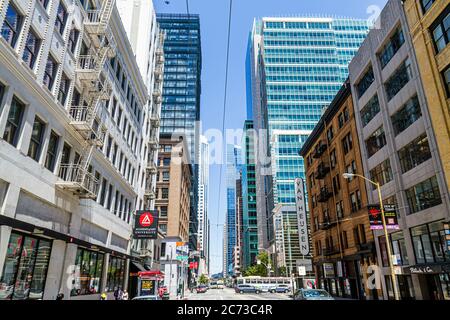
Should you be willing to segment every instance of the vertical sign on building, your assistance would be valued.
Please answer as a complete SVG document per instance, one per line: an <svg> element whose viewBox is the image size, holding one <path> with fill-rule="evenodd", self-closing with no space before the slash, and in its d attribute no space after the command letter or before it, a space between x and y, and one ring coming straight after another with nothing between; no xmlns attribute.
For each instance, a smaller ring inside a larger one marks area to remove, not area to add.
<svg viewBox="0 0 450 320"><path fill-rule="evenodd" d="M309 241L307 219L305 202L304 193L304 186L303 179L299 178L295 178L296 202L296 208L298 224L299 239L300 247L300 253L303 255L308 255L310 251L309 245Z"/></svg>
<svg viewBox="0 0 450 320"><path fill-rule="evenodd" d="M135 239L157 239L158 231L158 211L154 210L149 211L145 210L137 210L136 213L135 224L133 232Z"/></svg>
<svg viewBox="0 0 450 320"><path fill-rule="evenodd" d="M448 223L444 223L445 240L446 242L446 254L449 259L450 259L450 223L446 222Z"/></svg>

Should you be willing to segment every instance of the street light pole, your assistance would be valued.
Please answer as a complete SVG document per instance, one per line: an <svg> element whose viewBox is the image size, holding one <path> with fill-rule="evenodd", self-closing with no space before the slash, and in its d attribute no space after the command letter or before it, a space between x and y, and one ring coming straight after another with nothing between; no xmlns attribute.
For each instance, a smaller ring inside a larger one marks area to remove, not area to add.
<svg viewBox="0 0 450 320"><path fill-rule="evenodd" d="M389 235L386 227L386 223L384 209L383 205L381 192L381 188L380 184L369 179L362 175L350 173L344 173L343 176L346 179L356 176L361 178L376 186L379 200L382 219L384 234L385 235L387 251L390 270L394 295L394 300L400 300L400 296L398 291L397 282L395 271L392 260L392 254L391 243L389 239Z"/></svg>

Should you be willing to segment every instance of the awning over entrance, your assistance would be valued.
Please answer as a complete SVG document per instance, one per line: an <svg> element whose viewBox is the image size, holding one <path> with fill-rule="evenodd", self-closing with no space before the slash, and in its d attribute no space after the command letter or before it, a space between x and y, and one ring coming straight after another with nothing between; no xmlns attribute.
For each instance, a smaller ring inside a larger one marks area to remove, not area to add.
<svg viewBox="0 0 450 320"><path fill-rule="evenodd" d="M134 269L138 269L136 270L132 270L136 272L137 271L147 271L147 269L141 264L137 262L133 261L131 261L132 265L133 265Z"/></svg>

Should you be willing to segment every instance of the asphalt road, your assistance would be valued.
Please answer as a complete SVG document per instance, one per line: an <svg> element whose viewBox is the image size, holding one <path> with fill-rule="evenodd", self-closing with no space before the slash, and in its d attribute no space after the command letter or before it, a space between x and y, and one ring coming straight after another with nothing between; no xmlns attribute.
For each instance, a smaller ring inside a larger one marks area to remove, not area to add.
<svg viewBox="0 0 450 320"><path fill-rule="evenodd" d="M290 299L287 294L276 293L246 294L241 294L235 293L234 289L226 288L222 289L210 289L205 293L201 293L197 294L194 290L194 293L188 293L185 297L186 300L288 300Z"/></svg>

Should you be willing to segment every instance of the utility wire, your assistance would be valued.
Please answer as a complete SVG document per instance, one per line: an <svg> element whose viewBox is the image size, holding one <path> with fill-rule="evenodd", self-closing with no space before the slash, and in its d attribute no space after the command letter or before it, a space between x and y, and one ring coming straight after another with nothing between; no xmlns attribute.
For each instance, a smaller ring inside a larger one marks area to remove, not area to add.
<svg viewBox="0 0 450 320"><path fill-rule="evenodd" d="M227 43L226 66L225 74L224 97L223 109L222 124L222 134L225 130L226 109L227 101L228 76L229 69L229 65L230 43L231 33L232 11L232 6L233 0L230 0L229 14L228 21L228 30ZM217 227L219 227L219 223L220 205L221 200L222 178L222 173L223 169L221 166L219 177L219 197L217 215ZM225 160L226 158L226 145L225 147Z"/></svg>

